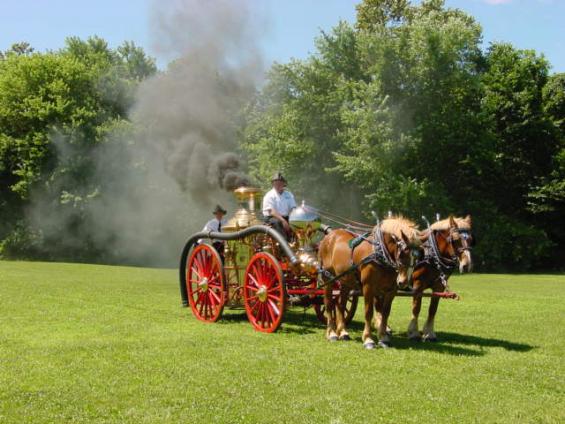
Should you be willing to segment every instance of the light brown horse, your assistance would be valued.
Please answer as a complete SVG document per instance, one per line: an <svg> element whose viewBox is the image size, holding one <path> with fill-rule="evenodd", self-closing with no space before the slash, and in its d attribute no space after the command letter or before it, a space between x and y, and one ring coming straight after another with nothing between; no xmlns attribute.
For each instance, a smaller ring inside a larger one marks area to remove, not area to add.
<svg viewBox="0 0 565 424"><path fill-rule="evenodd" d="M431 297L427 321L423 328L422 335L418 330L418 317L421 309L422 299L421 295L424 290L431 289L435 292L444 292L447 288L447 282L453 270L458 266L461 273L472 270L472 259L470 249L474 243L474 239L471 233L472 224L471 217L457 218L451 217L435 223L422 233L422 241L424 241L425 255L415 266L413 274L413 291L416 293L412 301L412 319L408 328L408 337L413 340L437 341L437 337L434 331L434 322L439 304L439 297Z"/></svg>
<svg viewBox="0 0 565 424"><path fill-rule="evenodd" d="M334 230L324 237L320 244L318 255L321 266L326 271L321 275L325 286L324 304L326 309L327 325L326 338L331 341L350 339L345 327L344 312L348 293L360 285L365 301L365 325L362 337L364 347L371 350L376 346L371 334L371 326L373 315L373 305L377 296L383 299L382 319L377 330L379 346L388 347L390 341L386 331L388 317L398 284L405 284L410 278L411 268L413 264L414 250L419 249L420 243L419 233L414 223L402 217L393 217L384 220L352 250L348 242L356 237L348 231L341 229ZM332 302L332 276L338 276L341 283L341 294L336 302Z"/></svg>

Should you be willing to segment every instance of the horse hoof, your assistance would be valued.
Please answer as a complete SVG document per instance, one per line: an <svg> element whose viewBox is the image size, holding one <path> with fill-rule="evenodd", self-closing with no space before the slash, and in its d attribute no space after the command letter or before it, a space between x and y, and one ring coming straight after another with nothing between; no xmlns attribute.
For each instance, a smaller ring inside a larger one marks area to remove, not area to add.
<svg viewBox="0 0 565 424"><path fill-rule="evenodd" d="M367 342L363 344L363 347L368 350L369 350L375 349L376 346L374 342Z"/></svg>
<svg viewBox="0 0 565 424"><path fill-rule="evenodd" d="M390 348L390 344L386 342L382 341L379 341L378 344L378 346L384 349L386 349Z"/></svg>
<svg viewBox="0 0 565 424"><path fill-rule="evenodd" d="M422 341L422 337L418 335L412 335L414 336L410 336L409 339L412 342L420 342Z"/></svg>
<svg viewBox="0 0 565 424"><path fill-rule="evenodd" d="M341 341L350 341L351 339L349 335L347 334L340 336L339 339Z"/></svg>
<svg viewBox="0 0 565 424"><path fill-rule="evenodd" d="M428 342L430 342L434 343L438 341L437 337L425 337L424 336L423 341Z"/></svg>
<svg viewBox="0 0 565 424"><path fill-rule="evenodd" d="M338 337L335 335L333 335L328 338L328 339L330 342L334 342L338 341Z"/></svg>
<svg viewBox="0 0 565 424"><path fill-rule="evenodd" d="M392 329L387 329L385 333L386 333L387 336L392 337L393 333Z"/></svg>

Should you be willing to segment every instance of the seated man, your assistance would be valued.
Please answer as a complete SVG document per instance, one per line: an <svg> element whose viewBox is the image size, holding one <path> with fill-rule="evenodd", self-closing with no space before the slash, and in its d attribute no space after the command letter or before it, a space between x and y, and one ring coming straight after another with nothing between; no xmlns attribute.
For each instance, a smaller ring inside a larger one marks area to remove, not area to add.
<svg viewBox="0 0 565 424"><path fill-rule="evenodd" d="M224 216L227 212L227 211L221 207L223 206L217 205L216 206L212 213L216 216L214 218L207 222L202 231L207 231L221 232L223 227L226 223ZM217 240L212 243L213 247L218 251L223 260L224 242L220 240Z"/></svg>
<svg viewBox="0 0 565 424"><path fill-rule="evenodd" d="M262 210L267 224L271 226L280 233L288 240L291 232L288 220L290 212L296 207L296 203L293 194L285 188L287 183L281 172L277 172L272 178L271 182L273 188L264 195L262 206Z"/></svg>

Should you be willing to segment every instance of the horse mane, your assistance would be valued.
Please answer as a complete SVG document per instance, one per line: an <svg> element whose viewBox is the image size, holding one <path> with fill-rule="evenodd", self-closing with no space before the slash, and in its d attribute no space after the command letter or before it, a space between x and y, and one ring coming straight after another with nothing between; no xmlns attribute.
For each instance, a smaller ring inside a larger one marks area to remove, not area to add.
<svg viewBox="0 0 565 424"><path fill-rule="evenodd" d="M449 218L447 218L436 222L432 224L430 228L433 230L449 230L450 226ZM459 229L469 231L471 230L471 225L470 221L465 218L457 217L453 217Z"/></svg>
<svg viewBox="0 0 565 424"><path fill-rule="evenodd" d="M381 231L389 233L401 239L402 234L409 240L410 244L419 244L420 242L419 231L416 224L412 221L400 215L394 216L384 219L381 223Z"/></svg>

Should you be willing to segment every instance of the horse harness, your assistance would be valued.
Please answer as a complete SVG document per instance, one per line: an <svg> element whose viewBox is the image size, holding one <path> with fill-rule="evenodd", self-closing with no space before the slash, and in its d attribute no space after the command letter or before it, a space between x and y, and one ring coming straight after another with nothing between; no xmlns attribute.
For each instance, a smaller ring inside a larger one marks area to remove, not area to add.
<svg viewBox="0 0 565 424"><path fill-rule="evenodd" d="M397 271L401 265L397 261L393 260L384 243L382 232L378 224L372 234L372 239L368 238L371 233L366 233L359 235L348 230L351 234L358 236L348 242L351 250L350 268L336 276L327 270L320 267L318 273L331 279L318 287L320 288L331 284L340 278L352 272L356 272L361 266L368 264L372 262L385 268L392 269ZM373 252L364 258L356 265L353 261L353 256L355 248L365 241L369 243L373 246ZM407 248L406 242L392 235L397 245L397 248L401 251ZM356 273L357 282L360 282L358 273Z"/></svg>
<svg viewBox="0 0 565 424"><path fill-rule="evenodd" d="M446 240L452 248L454 254L449 257L446 257L441 254L437 245L437 241L434 234L436 230L429 228L430 236L427 241L423 244L424 250L424 257L414 266L415 271L418 267L428 265L433 266L439 273L439 278L442 284L446 289L448 288L447 281L458 263L458 254L466 250L471 250L471 247L468 245L467 240L469 236L468 231L464 230L450 228L450 233ZM453 245L453 233L456 232L460 234L463 242L463 246L456 249Z"/></svg>

